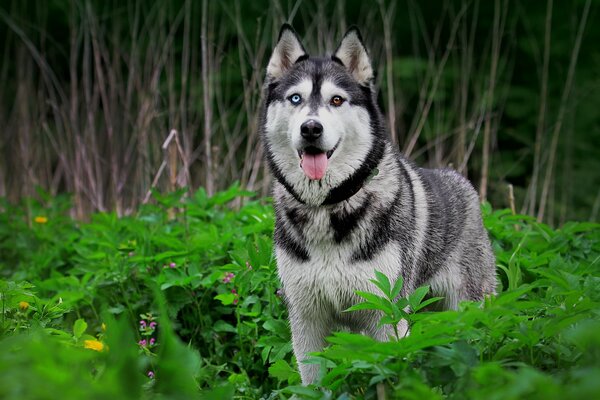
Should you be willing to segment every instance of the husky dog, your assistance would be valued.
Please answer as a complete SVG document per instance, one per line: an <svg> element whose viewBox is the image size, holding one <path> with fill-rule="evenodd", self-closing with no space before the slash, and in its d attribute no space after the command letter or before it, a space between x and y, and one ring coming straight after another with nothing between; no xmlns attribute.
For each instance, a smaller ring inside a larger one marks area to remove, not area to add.
<svg viewBox="0 0 600 400"><path fill-rule="evenodd" d="M388 340L393 331L389 326L377 327L381 313L367 311L344 313L345 309L361 301L354 291L378 291L370 281L376 269L386 274L392 283L400 276L404 279L403 297L425 283L430 285L432 293L444 297L444 308L455 309L461 300L480 300L495 291L495 261L487 234L482 224L478 197L470 183L454 171L422 169L403 158L392 144L376 101L372 65L357 28L349 30L332 56L325 58L310 58L293 29L285 23L266 70L265 101L261 117L262 138L269 167L275 179L273 191L276 215L274 240L278 270L289 312L293 346L304 385L311 383L317 378L319 366L302 363L308 353L322 350L326 338L336 327L367 334L378 340ZM398 328L406 334L407 325L404 320Z"/></svg>

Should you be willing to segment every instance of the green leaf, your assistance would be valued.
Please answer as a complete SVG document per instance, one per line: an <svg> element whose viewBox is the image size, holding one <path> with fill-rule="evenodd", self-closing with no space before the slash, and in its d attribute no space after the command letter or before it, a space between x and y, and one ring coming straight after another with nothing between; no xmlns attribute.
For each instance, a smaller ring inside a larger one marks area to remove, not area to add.
<svg viewBox="0 0 600 400"><path fill-rule="evenodd" d="M403 286L403 276L399 275L391 291L390 295L390 299L396 299L399 295Z"/></svg>
<svg viewBox="0 0 600 400"><path fill-rule="evenodd" d="M316 399L320 399L323 397L321 391L313 387L309 386L289 386L282 391L285 393L289 393L299 395L303 398Z"/></svg>
<svg viewBox="0 0 600 400"><path fill-rule="evenodd" d="M391 316L384 315L381 319L379 323L382 325L384 324L395 325L398 323L399 323L400 319L398 317L398 319L390 317Z"/></svg>
<svg viewBox="0 0 600 400"><path fill-rule="evenodd" d="M266 345L261 352L261 358L263 362L263 364L266 364L271 350L274 347L272 346Z"/></svg>
<svg viewBox="0 0 600 400"><path fill-rule="evenodd" d="M387 313L391 313L392 311L391 302L387 299L381 296L376 295L370 292L356 291L355 293L360 296L364 298L369 302L377 306L377 309L381 310Z"/></svg>
<svg viewBox="0 0 600 400"><path fill-rule="evenodd" d="M122 313L125 309L125 307L121 304L116 304L115 306L111 307L108 308L107 311L112 314L118 314Z"/></svg>
<svg viewBox="0 0 600 400"><path fill-rule="evenodd" d="M269 360L274 361L276 361L282 359L288 354L292 352L292 346L291 342L286 342L281 345L278 348L274 347L273 348L269 356Z"/></svg>
<svg viewBox="0 0 600 400"><path fill-rule="evenodd" d="M218 320L213 326L213 330L216 332L228 332L237 333L237 328L232 325L222 320Z"/></svg>
<svg viewBox="0 0 600 400"><path fill-rule="evenodd" d="M444 299L444 297L432 297L422 302L418 305L414 307L411 307L413 312L416 312L435 302L439 301Z"/></svg>
<svg viewBox="0 0 600 400"><path fill-rule="evenodd" d="M264 329L271 332L275 333L282 337L289 338L290 334L289 328L287 322L282 320L268 319L263 325Z"/></svg>
<svg viewBox="0 0 600 400"><path fill-rule="evenodd" d="M389 298L391 298L391 285L389 280L387 276L381 272L379 271L375 271L375 274L377 279L376 281L372 280L373 283Z"/></svg>
<svg viewBox="0 0 600 400"><path fill-rule="evenodd" d="M221 301L223 305L228 305L233 304L235 297L235 295L231 293L226 293L224 294L220 294L215 296L214 298Z"/></svg>
<svg viewBox="0 0 600 400"><path fill-rule="evenodd" d="M300 377L297 371L293 368L284 360L280 359L271 365L268 369L269 375L274 377L280 381L286 381L290 384L295 384L300 382Z"/></svg>
<svg viewBox="0 0 600 400"><path fill-rule="evenodd" d="M362 302L364 303L359 303L350 307L343 312L346 312L356 311L363 310L379 310L378 306L370 302Z"/></svg>
<svg viewBox="0 0 600 400"><path fill-rule="evenodd" d="M207 390L200 392L198 398L205 400L213 400L230 399L234 397L235 390L235 386L227 382L225 385L217 387Z"/></svg>
<svg viewBox="0 0 600 400"><path fill-rule="evenodd" d="M76 320L73 326L73 336L77 339L79 339L86 330L88 325L83 319L79 319L77 320Z"/></svg>
<svg viewBox="0 0 600 400"><path fill-rule="evenodd" d="M417 288L408 298L410 307L414 310L421 302L425 296L426 296L430 289L428 285L427 285Z"/></svg>
<svg viewBox="0 0 600 400"><path fill-rule="evenodd" d="M383 300L387 300L384 297L374 294L370 292L358 291L354 292L361 297L362 297L368 301L377 304Z"/></svg>
<svg viewBox="0 0 600 400"><path fill-rule="evenodd" d="M403 298L399 298L394 304L396 307L402 310L409 305L409 301L407 298L401 297Z"/></svg>

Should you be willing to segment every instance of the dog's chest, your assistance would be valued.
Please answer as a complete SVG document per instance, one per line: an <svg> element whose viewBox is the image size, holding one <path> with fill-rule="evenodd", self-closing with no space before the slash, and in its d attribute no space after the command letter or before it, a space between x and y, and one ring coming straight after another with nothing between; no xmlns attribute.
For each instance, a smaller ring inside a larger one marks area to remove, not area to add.
<svg viewBox="0 0 600 400"><path fill-rule="evenodd" d="M301 244L307 249L308 259L300 260L280 245L276 247L278 269L286 295L295 306L305 308L309 311L319 309L337 314L361 300L355 294L356 290L376 291L369 279L374 278L374 271L378 270L389 276L397 276L400 269L399 249L396 243L391 242L372 259L365 261L356 261L353 256L365 236L369 234L366 217L363 224L359 224L341 241L336 240L336 230L332 223L330 210L323 209L311 212L305 219L302 227L294 227L296 240L302 240Z"/></svg>

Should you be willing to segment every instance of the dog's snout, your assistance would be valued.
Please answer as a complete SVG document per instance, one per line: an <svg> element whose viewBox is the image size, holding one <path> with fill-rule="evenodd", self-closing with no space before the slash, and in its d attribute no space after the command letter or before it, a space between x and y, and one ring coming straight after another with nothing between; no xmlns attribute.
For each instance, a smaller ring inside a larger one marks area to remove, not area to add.
<svg viewBox="0 0 600 400"><path fill-rule="evenodd" d="M312 119L305 122L301 125L301 133L302 137L308 141L314 141L318 139L321 135L323 131L323 127L320 122Z"/></svg>

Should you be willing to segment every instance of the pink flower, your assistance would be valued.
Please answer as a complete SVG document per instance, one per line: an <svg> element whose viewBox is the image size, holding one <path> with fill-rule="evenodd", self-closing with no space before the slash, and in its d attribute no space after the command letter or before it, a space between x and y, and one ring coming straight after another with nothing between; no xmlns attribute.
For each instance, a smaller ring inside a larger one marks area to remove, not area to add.
<svg viewBox="0 0 600 400"><path fill-rule="evenodd" d="M143 347L145 347L147 345L147 341L144 339L143 339L139 341L138 344L139 345Z"/></svg>
<svg viewBox="0 0 600 400"><path fill-rule="evenodd" d="M140 323L139 321L141 328L145 328L147 324L145 320L140 320Z"/></svg>
<svg viewBox="0 0 600 400"><path fill-rule="evenodd" d="M153 371L148 371L147 375L150 379L154 379L155 375Z"/></svg>
<svg viewBox="0 0 600 400"><path fill-rule="evenodd" d="M171 262L169 265L170 268L174 268L176 267L176 263L175 262Z"/></svg>
<svg viewBox="0 0 600 400"><path fill-rule="evenodd" d="M234 287L232 290L231 288L231 293L234 294L234 298L233 303L235 305L237 305L239 298L239 294L238 294L236 289Z"/></svg>
<svg viewBox="0 0 600 400"><path fill-rule="evenodd" d="M155 343L155 339L153 338L151 338L149 342L150 346L153 346Z"/></svg>
<svg viewBox="0 0 600 400"><path fill-rule="evenodd" d="M226 273L225 277L223 279L223 283L230 283L235 276L236 275L230 272L228 273Z"/></svg>
<svg viewBox="0 0 600 400"><path fill-rule="evenodd" d="M150 329L155 329L157 325L157 323L153 321L151 321L149 325Z"/></svg>

